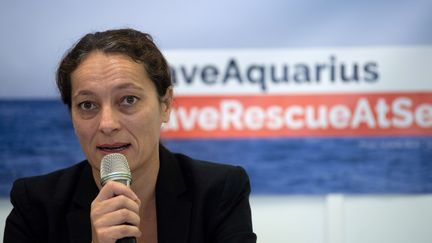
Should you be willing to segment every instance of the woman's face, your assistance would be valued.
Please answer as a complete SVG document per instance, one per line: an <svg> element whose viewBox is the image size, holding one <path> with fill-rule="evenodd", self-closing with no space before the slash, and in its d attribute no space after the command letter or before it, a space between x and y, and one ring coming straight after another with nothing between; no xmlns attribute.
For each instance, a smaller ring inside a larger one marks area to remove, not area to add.
<svg viewBox="0 0 432 243"><path fill-rule="evenodd" d="M154 85L148 77L143 65L135 62L126 55L116 54L106 54L96 51L88 55L71 75L72 89L71 93L72 97L71 111L73 124L83 150L93 169L99 171L102 157L111 153L122 153L127 157L131 171L147 166L151 163L156 163L159 158L158 147L161 124L168 121L172 96L171 87L160 102Z"/></svg>

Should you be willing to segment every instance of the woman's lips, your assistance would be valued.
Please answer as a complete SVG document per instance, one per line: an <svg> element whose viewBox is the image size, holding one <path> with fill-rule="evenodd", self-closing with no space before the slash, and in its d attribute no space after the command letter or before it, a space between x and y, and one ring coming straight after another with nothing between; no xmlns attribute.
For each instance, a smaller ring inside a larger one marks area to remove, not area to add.
<svg viewBox="0 0 432 243"><path fill-rule="evenodd" d="M132 145L130 144L123 143L121 144L105 144L97 146L97 149L104 152L111 153L121 152L127 149Z"/></svg>

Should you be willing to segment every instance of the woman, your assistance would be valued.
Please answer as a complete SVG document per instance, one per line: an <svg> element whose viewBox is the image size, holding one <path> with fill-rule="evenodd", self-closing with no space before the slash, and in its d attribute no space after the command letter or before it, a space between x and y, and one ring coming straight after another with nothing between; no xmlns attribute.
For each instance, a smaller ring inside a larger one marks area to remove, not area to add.
<svg viewBox="0 0 432 243"><path fill-rule="evenodd" d="M171 153L160 144L160 129L163 122L168 122L173 100L173 93L168 64L148 34L129 29L121 29L87 34L67 53L60 64L57 74L57 84L64 102L70 111L74 128L87 160L68 168L45 175L17 180L12 188L11 200L14 207L6 221L4 242L78 242L111 243L126 237L135 237L138 242L256 242L256 237L252 230L249 196L250 189L248 177L243 168L194 160L184 155ZM133 180L131 187L115 182L109 182L102 187L100 181L100 163L103 156L112 153L122 153L127 157Z"/></svg>

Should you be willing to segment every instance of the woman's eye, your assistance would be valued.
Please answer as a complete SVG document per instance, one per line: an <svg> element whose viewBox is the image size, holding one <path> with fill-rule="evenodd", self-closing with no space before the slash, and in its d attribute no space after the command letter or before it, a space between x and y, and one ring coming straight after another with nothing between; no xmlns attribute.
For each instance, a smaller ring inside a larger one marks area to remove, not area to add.
<svg viewBox="0 0 432 243"><path fill-rule="evenodd" d="M87 111L92 110L94 110L96 107L97 106L93 103L88 101L84 101L85 102L81 102L79 105L80 109Z"/></svg>
<svg viewBox="0 0 432 243"><path fill-rule="evenodd" d="M127 96L123 98L121 102L121 105L131 105L135 104L138 100L138 98L134 96Z"/></svg>

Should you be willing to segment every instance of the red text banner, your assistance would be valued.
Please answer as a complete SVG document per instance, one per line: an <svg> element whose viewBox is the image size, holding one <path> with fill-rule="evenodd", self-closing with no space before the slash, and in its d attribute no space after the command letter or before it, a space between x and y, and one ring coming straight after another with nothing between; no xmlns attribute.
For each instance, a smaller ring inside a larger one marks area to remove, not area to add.
<svg viewBox="0 0 432 243"><path fill-rule="evenodd" d="M182 96L176 97L174 106L169 123L164 124L162 136L166 138L230 138L263 137L333 136L428 136L432 135L432 92L416 92L402 93L364 93L292 95L249 95L227 96Z"/></svg>

